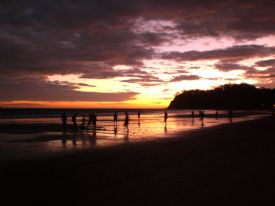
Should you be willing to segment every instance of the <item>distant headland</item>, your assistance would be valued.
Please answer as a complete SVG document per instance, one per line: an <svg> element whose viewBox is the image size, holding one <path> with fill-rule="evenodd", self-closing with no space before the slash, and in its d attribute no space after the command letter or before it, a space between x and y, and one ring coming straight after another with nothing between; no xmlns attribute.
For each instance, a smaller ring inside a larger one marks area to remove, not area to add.
<svg viewBox="0 0 275 206"><path fill-rule="evenodd" d="M193 90L183 91L179 94L177 94L170 104L168 108L171 109L254 109L271 109L275 104L275 89L261 88L257 88L253 85L243 83L241 84L226 84L215 88L211 90Z"/></svg>

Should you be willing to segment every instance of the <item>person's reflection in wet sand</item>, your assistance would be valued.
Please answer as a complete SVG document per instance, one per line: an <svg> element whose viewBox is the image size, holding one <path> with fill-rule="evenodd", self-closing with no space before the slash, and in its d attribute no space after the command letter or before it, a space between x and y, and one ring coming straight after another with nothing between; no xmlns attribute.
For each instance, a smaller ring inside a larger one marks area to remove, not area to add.
<svg viewBox="0 0 275 206"><path fill-rule="evenodd" d="M129 142L129 130L128 127L125 131L124 129L124 137L125 143Z"/></svg>
<svg viewBox="0 0 275 206"><path fill-rule="evenodd" d="M232 123L233 121L233 110L229 110L228 113L229 122Z"/></svg>
<svg viewBox="0 0 275 206"><path fill-rule="evenodd" d="M204 127L205 126L204 121L203 119L201 122L201 127Z"/></svg>
<svg viewBox="0 0 275 206"><path fill-rule="evenodd" d="M62 133L62 145L64 149L66 147L67 139L67 129L65 128L63 128Z"/></svg>
<svg viewBox="0 0 275 206"><path fill-rule="evenodd" d="M141 112L139 110L138 115L138 125L140 128L140 120Z"/></svg>
<svg viewBox="0 0 275 206"><path fill-rule="evenodd" d="M114 136L117 137L117 125L114 125Z"/></svg>
<svg viewBox="0 0 275 206"><path fill-rule="evenodd" d="M194 126L194 122L195 120L193 116L191 122L192 122L192 126Z"/></svg>
<svg viewBox="0 0 275 206"><path fill-rule="evenodd" d="M201 124L202 128L204 125L204 121L205 115L204 111L200 111L200 116Z"/></svg>
<svg viewBox="0 0 275 206"><path fill-rule="evenodd" d="M96 130L95 128L92 132L92 136L89 138L90 146L95 146L96 144Z"/></svg>
<svg viewBox="0 0 275 206"><path fill-rule="evenodd" d="M73 147L76 147L77 131L77 128L74 128L73 130L72 143Z"/></svg>
<svg viewBox="0 0 275 206"><path fill-rule="evenodd" d="M165 135L168 133L167 128L167 124L165 122L164 131Z"/></svg>

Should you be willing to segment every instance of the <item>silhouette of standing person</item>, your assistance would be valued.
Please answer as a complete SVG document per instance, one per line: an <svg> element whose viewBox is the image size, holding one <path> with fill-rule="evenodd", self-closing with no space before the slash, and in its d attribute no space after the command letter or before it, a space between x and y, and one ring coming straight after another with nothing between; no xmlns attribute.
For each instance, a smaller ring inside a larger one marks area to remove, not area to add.
<svg viewBox="0 0 275 206"><path fill-rule="evenodd" d="M92 113L93 119L92 117L93 121L92 119L93 124L93 128L95 131L96 127L97 117L94 113Z"/></svg>
<svg viewBox="0 0 275 206"><path fill-rule="evenodd" d="M218 111L217 109L215 115L216 119L218 119Z"/></svg>
<svg viewBox="0 0 275 206"><path fill-rule="evenodd" d="M72 117L73 126L76 127L77 127L77 117L78 113L75 113Z"/></svg>
<svg viewBox="0 0 275 206"><path fill-rule="evenodd" d="M128 112L125 112L125 120L124 125L128 130L129 118Z"/></svg>
<svg viewBox="0 0 275 206"><path fill-rule="evenodd" d="M204 111L201 111L201 116L202 126L204 126L204 119L205 115Z"/></svg>
<svg viewBox="0 0 275 206"><path fill-rule="evenodd" d="M232 118L233 116L233 111L231 110L229 110L228 114L229 118Z"/></svg>
<svg viewBox="0 0 275 206"><path fill-rule="evenodd" d="M89 115L88 125L91 125L93 120L93 116L94 115L90 114Z"/></svg>
<svg viewBox="0 0 275 206"><path fill-rule="evenodd" d="M202 110L199 110L199 117L201 121L202 119Z"/></svg>
<svg viewBox="0 0 275 206"><path fill-rule="evenodd" d="M114 124L117 125L118 117L118 115L116 111L113 116L114 120Z"/></svg>
<svg viewBox="0 0 275 206"><path fill-rule="evenodd" d="M63 127L66 127L67 125L67 115L65 111L64 111L62 115L62 123Z"/></svg>
<svg viewBox="0 0 275 206"><path fill-rule="evenodd" d="M230 123L232 123L233 114L233 110L229 110L228 115Z"/></svg>
<svg viewBox="0 0 275 206"><path fill-rule="evenodd" d="M139 111L137 115L138 117L138 125L140 128L140 120L141 112Z"/></svg>
<svg viewBox="0 0 275 206"><path fill-rule="evenodd" d="M164 115L164 121L166 124L168 117L168 113L166 109L165 108Z"/></svg>
<svg viewBox="0 0 275 206"><path fill-rule="evenodd" d="M81 129L84 129L86 123L86 119L84 115L83 116L82 118Z"/></svg>
<svg viewBox="0 0 275 206"><path fill-rule="evenodd" d="M201 122L201 126L204 126L204 111L200 110L199 111L199 119Z"/></svg>

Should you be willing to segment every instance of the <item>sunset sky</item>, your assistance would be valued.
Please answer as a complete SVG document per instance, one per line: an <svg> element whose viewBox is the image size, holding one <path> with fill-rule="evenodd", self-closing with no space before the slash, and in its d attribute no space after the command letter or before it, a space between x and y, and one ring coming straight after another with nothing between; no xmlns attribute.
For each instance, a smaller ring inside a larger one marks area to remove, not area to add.
<svg viewBox="0 0 275 206"><path fill-rule="evenodd" d="M206 0L80 0L62 0L58 1L42 0L5 0L0 2L0 106L7 107L82 107L105 108L162 108L167 106L177 92L190 89L209 89L222 84L246 82L261 87L275 87L275 0L246 0L241 1L235 0L220 1Z"/></svg>

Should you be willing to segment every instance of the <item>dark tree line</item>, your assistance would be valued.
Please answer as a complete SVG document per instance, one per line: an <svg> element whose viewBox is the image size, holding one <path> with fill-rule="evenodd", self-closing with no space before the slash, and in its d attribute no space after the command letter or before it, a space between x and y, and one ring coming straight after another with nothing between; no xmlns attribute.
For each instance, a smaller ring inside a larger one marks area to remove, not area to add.
<svg viewBox="0 0 275 206"><path fill-rule="evenodd" d="M244 84L228 84L220 86L212 90L193 90L185 91L175 96L174 100L172 100L168 108L171 109L268 109L272 108L275 103L275 89L260 88L256 88L254 85Z"/></svg>

